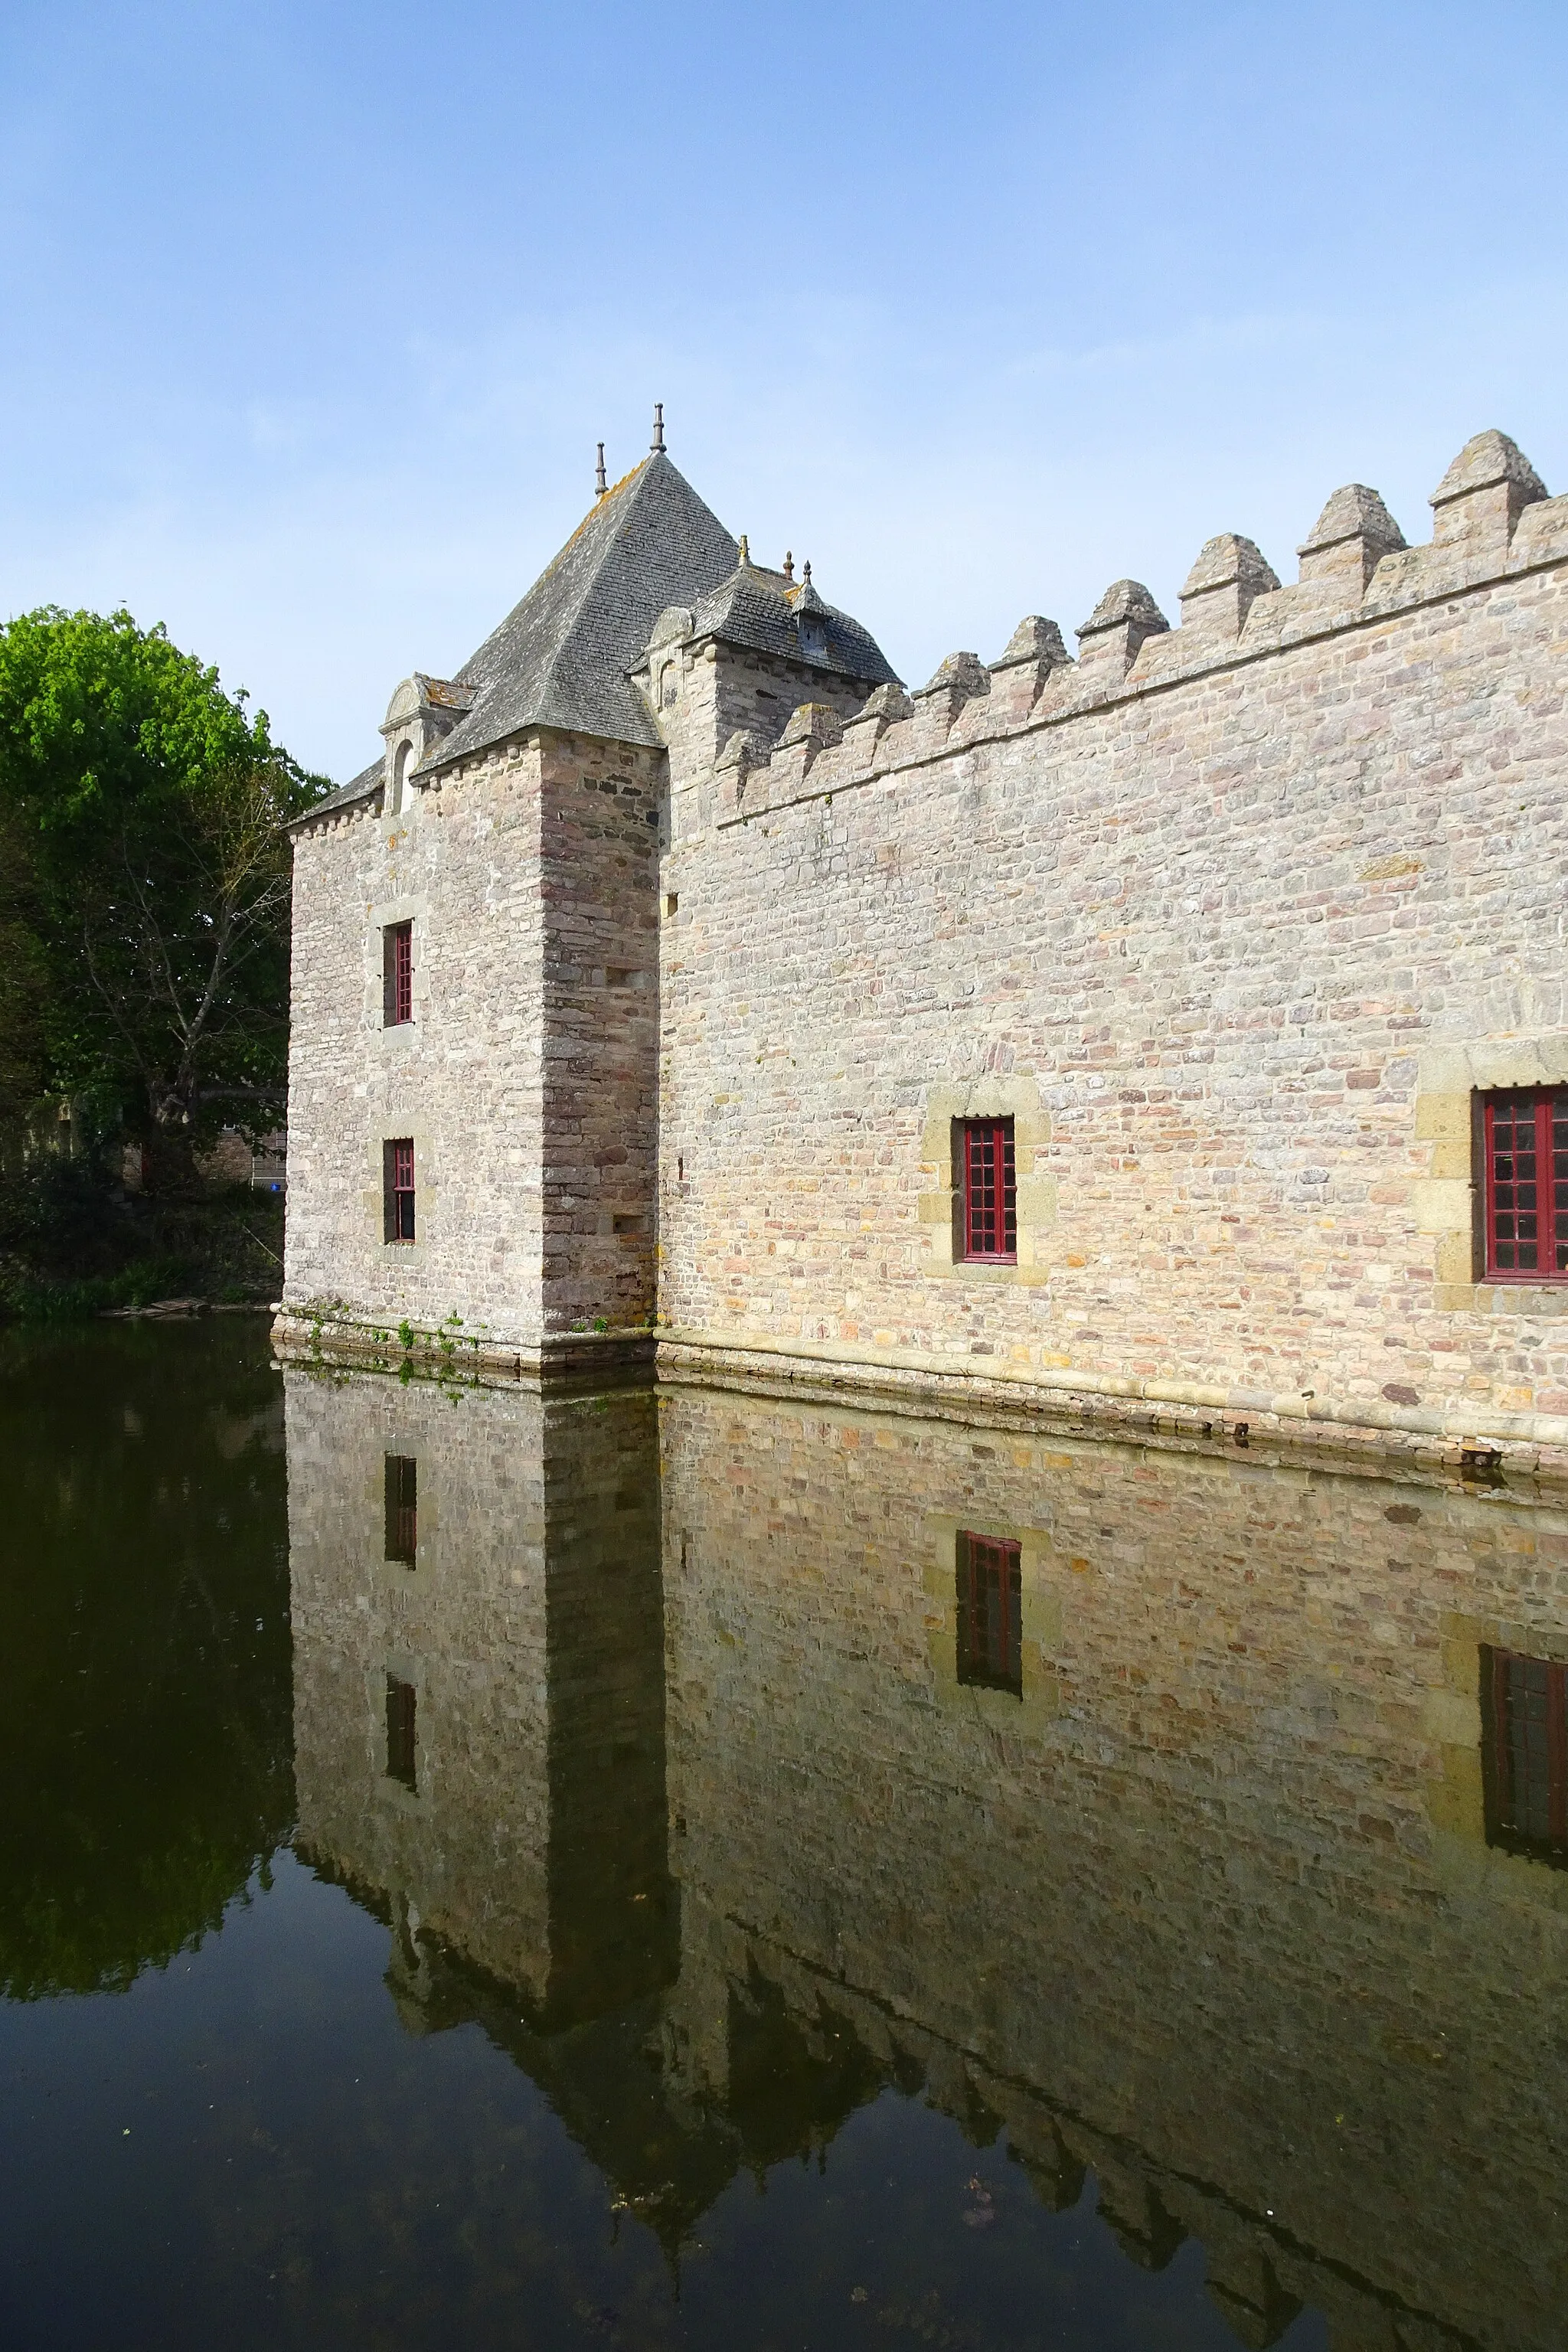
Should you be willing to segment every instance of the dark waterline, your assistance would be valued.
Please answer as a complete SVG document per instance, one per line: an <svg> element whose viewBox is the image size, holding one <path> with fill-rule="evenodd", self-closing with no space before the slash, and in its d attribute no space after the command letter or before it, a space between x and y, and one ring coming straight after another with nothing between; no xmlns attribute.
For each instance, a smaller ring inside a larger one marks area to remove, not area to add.
<svg viewBox="0 0 1568 2352"><path fill-rule="evenodd" d="M202 2345L845 2347L1531 2347L1563 2343L1568 1907L1556 1721L1568 1649L1568 1510L1553 1501L1149 1454L694 1391L559 1400L276 1371L258 1322L0 1339L0 1462L6 1495L0 1670L0 2342L9 2348Z"/></svg>

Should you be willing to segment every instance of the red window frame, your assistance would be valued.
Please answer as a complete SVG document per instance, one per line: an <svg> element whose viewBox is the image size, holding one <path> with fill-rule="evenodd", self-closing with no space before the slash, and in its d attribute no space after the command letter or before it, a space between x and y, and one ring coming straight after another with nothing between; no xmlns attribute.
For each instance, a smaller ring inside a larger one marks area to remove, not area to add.
<svg viewBox="0 0 1568 2352"><path fill-rule="evenodd" d="M961 1529L956 1545L957 1603L957 1678L960 1684L1003 1690L1022 1697L1021 1580L1021 1541Z"/></svg>
<svg viewBox="0 0 1568 2352"><path fill-rule="evenodd" d="M1484 1272L1488 1281L1540 1285L1568 1282L1568 1087L1500 1091L1484 1096L1482 1115Z"/></svg>
<svg viewBox="0 0 1568 2352"><path fill-rule="evenodd" d="M413 1567L417 1558L417 1459L388 1454L384 1457L384 1558L387 1561Z"/></svg>
<svg viewBox="0 0 1568 2352"><path fill-rule="evenodd" d="M384 1175L385 1197L385 1240L390 1244L412 1244L416 1238L416 1196L415 1148L412 1139L388 1139L384 1146Z"/></svg>
<svg viewBox="0 0 1568 2352"><path fill-rule="evenodd" d="M1009 1118L959 1121L961 1258L969 1263L1016 1263L1016 1192L1014 1121Z"/></svg>
<svg viewBox="0 0 1568 2352"><path fill-rule="evenodd" d="M1485 1645L1480 1650L1485 1822L1488 1843L1560 1867L1568 1867L1568 1664Z"/></svg>
<svg viewBox="0 0 1568 2352"><path fill-rule="evenodd" d="M412 1023L412 991L413 971L412 948L412 920L384 929L384 1026L404 1025Z"/></svg>

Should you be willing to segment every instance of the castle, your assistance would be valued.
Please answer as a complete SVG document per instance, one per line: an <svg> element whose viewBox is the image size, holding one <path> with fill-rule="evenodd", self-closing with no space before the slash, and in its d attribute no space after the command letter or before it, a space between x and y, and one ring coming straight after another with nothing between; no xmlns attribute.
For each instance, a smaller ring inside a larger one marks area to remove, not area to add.
<svg viewBox="0 0 1568 2352"><path fill-rule="evenodd" d="M1027 617L993 663L958 653L908 695L872 637L802 576L753 562L674 467L658 425L649 457L596 500L567 546L454 680L414 675L392 696L377 761L296 824L289 1219L279 1346L374 1360L432 1360L526 1379L655 1353L661 1373L1029 1412L1229 1444L1289 1439L1477 1464L1568 1468L1568 511L1504 435L1479 434L1438 483L1431 542L1411 547L1376 493L1355 485L1329 499L1285 587L1251 541L1226 532L1200 550L1173 628L1138 582L1118 581L1079 630L1075 661L1054 622Z"/></svg>

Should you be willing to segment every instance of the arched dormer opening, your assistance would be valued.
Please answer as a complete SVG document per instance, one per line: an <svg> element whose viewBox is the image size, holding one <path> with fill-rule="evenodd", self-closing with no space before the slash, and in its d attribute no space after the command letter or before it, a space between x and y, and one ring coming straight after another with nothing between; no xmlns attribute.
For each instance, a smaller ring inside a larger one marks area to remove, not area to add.
<svg viewBox="0 0 1568 2352"><path fill-rule="evenodd" d="M474 706L475 689L466 685L415 673L395 690L380 730L384 742L384 809L389 816L402 815L410 804L409 778L437 752L445 738L456 730Z"/></svg>

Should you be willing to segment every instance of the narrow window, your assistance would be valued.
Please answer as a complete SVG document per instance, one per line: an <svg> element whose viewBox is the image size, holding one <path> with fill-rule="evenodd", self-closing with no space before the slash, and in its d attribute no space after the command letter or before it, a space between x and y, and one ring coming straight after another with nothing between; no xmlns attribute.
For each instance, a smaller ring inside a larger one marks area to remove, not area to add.
<svg viewBox="0 0 1568 2352"><path fill-rule="evenodd" d="M416 1565L417 1540L417 1460L390 1454L384 1456L384 1559L411 1567Z"/></svg>
<svg viewBox="0 0 1568 2352"><path fill-rule="evenodd" d="M388 1243L412 1243L416 1238L416 1210L414 1144L412 1139L388 1139L384 1145L384 1239Z"/></svg>
<svg viewBox="0 0 1568 2352"><path fill-rule="evenodd" d="M384 1025L388 1027L411 1024L413 1016L412 1004L413 963L412 957L412 921L384 927Z"/></svg>
<svg viewBox="0 0 1568 2352"><path fill-rule="evenodd" d="M416 1793L416 1694L414 1686L388 1674L386 1680L386 1776Z"/></svg>
<svg viewBox="0 0 1568 2352"><path fill-rule="evenodd" d="M1491 1279L1540 1284L1568 1281L1568 1088L1499 1092L1483 1097L1485 1273Z"/></svg>
<svg viewBox="0 0 1568 2352"><path fill-rule="evenodd" d="M1011 1118L956 1122L961 1256L969 1261L1016 1262L1016 1223L1014 1121Z"/></svg>
<svg viewBox="0 0 1568 2352"><path fill-rule="evenodd" d="M1022 1696L1021 1593L1021 1544L963 1530L957 1536L957 1677L960 1684L1007 1691L1017 1697Z"/></svg>
<svg viewBox="0 0 1568 2352"><path fill-rule="evenodd" d="M1483 1645L1480 1654L1486 1835L1490 1845L1568 1868L1568 1665Z"/></svg>

